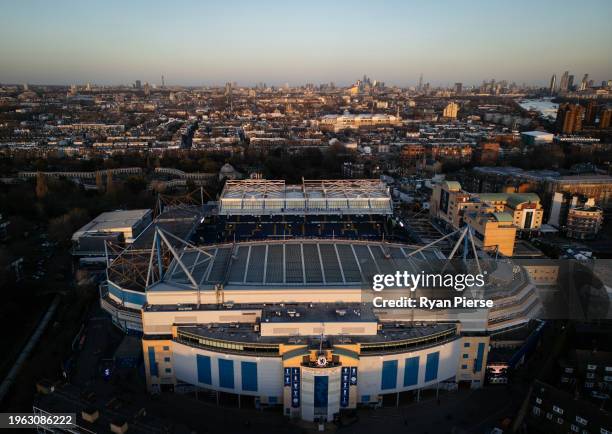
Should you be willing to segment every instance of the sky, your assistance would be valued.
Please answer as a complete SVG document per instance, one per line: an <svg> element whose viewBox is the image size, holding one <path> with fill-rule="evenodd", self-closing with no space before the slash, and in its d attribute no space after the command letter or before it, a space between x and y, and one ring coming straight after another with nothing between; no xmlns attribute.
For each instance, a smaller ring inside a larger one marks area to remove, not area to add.
<svg viewBox="0 0 612 434"><path fill-rule="evenodd" d="M340 86L349 84L365 75L391 85L407 86L416 84L421 72L425 81L437 86L461 82L466 85L481 83L484 78L546 85L554 72L559 77L567 69L580 80L587 71L596 83L612 78L612 0L511 0L450 0L306 1L226 0L222 1L188 0L78 0L5 0L0 11L0 83L63 84L132 84L135 80L159 84L163 73L167 85L218 85L232 80L243 86L263 82L276 85L333 82Z"/></svg>

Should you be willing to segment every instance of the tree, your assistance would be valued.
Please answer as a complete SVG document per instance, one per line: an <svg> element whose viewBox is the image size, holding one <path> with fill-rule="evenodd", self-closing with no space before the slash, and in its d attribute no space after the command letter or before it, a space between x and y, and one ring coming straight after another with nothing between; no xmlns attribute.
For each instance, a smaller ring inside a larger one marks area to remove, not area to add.
<svg viewBox="0 0 612 434"><path fill-rule="evenodd" d="M36 179L36 195L38 199L42 199L46 196L48 192L48 188L45 174L41 172L37 172Z"/></svg>
<svg viewBox="0 0 612 434"><path fill-rule="evenodd" d="M109 168L109 170L107 170L107 175L106 192L107 194L111 194L114 193L115 189L112 172Z"/></svg>
<svg viewBox="0 0 612 434"><path fill-rule="evenodd" d="M96 176L95 180L97 189L99 192L102 192L104 188L104 185L101 171L96 171Z"/></svg>
<svg viewBox="0 0 612 434"><path fill-rule="evenodd" d="M89 219L87 211L80 208L73 208L68 213L50 220L49 227L49 234L51 238L59 243L66 244L70 241L72 235L77 229L85 224Z"/></svg>

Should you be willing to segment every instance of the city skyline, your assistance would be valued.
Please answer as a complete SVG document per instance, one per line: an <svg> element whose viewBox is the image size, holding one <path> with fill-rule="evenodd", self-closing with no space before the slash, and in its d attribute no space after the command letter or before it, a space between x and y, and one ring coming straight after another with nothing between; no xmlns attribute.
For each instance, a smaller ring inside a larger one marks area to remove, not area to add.
<svg viewBox="0 0 612 434"><path fill-rule="evenodd" d="M228 81L247 86L262 82L274 85L333 82L340 86L348 85L364 74L390 85L414 86L421 75L433 86L451 86L456 81L470 87L492 78L531 85L547 86L551 76L569 70L578 77L586 73L597 83L610 78L612 60L600 54L612 35L606 20L612 10L612 3L594 0L580 5L582 14L576 14L570 2L515 2L511 10L500 5L477 1L462 4L388 1L373 9L366 9L365 4L339 2L329 5L320 2L286 5L274 1L255 5L238 1L229 6L182 1L168 11L164 2L111 3L103 8L67 1L48 4L37 1L23 1L7 10L0 19L0 55L4 60L0 68L0 82L58 85L93 83L104 85L132 84L135 80L159 84L164 74L167 85L220 85ZM571 31L587 25L590 32Z"/></svg>

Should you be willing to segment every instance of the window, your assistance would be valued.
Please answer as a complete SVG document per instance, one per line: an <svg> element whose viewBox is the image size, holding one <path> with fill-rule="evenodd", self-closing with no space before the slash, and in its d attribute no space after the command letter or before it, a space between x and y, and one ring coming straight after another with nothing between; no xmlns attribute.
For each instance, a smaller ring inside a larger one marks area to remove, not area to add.
<svg viewBox="0 0 612 434"><path fill-rule="evenodd" d="M172 372L171 368L165 368L165 373L170 373Z"/></svg>
<svg viewBox="0 0 612 434"><path fill-rule="evenodd" d="M233 361L225 359L218 359L219 383L219 387L234 389L234 380Z"/></svg>
<svg viewBox="0 0 612 434"><path fill-rule="evenodd" d="M594 385L594 383L592 382L585 382L584 387L587 388L592 388Z"/></svg>
<svg viewBox="0 0 612 434"><path fill-rule="evenodd" d="M419 356L405 359L404 379L403 384L405 386L410 386L418 384L419 360Z"/></svg>
<svg viewBox="0 0 612 434"><path fill-rule="evenodd" d="M586 378L590 379L594 379L595 378L595 374L593 373L587 373L586 376Z"/></svg>
<svg viewBox="0 0 612 434"><path fill-rule="evenodd" d="M563 418L557 418L557 423L561 425L563 424Z"/></svg>
<svg viewBox="0 0 612 434"><path fill-rule="evenodd" d="M552 414L548 412L546 415L546 417L547 419L552 420L553 415Z"/></svg>
<svg viewBox="0 0 612 434"><path fill-rule="evenodd" d="M257 363L252 362L241 361L242 381L242 389L246 391L258 391L257 367Z"/></svg>
<svg viewBox="0 0 612 434"><path fill-rule="evenodd" d="M397 384L397 370L398 364L397 360L383 361L381 387L382 390L392 389L396 388Z"/></svg>
<svg viewBox="0 0 612 434"><path fill-rule="evenodd" d="M576 422L584 426L586 426L588 423L589 422L585 419L579 416L576 416Z"/></svg>
<svg viewBox="0 0 612 434"><path fill-rule="evenodd" d="M553 411L557 413L562 415L564 412L565 411L561 408L557 406L553 406Z"/></svg>
<svg viewBox="0 0 612 434"><path fill-rule="evenodd" d="M163 346L163 351L169 351L170 349L170 347L168 346Z"/></svg>
<svg viewBox="0 0 612 434"><path fill-rule="evenodd" d="M538 404L542 404L542 399L538 397L537 399L536 397L536 403Z"/></svg>
<svg viewBox="0 0 612 434"><path fill-rule="evenodd" d="M465 342L464 344L464 348L466 348L470 347L470 342Z"/></svg>
<svg viewBox="0 0 612 434"><path fill-rule="evenodd" d="M198 354L196 357L196 361L198 382L211 385L212 384L211 361L210 357Z"/></svg>
<svg viewBox="0 0 612 434"><path fill-rule="evenodd" d="M151 376L158 376L158 365L155 358L155 348L151 345L148 349L149 367Z"/></svg>
<svg viewBox="0 0 612 434"><path fill-rule="evenodd" d="M461 369L468 369L468 365L464 364L461 366Z"/></svg>
<svg viewBox="0 0 612 434"><path fill-rule="evenodd" d="M470 355L466 353L461 356L465 359L467 359L469 356Z"/></svg>
<svg viewBox="0 0 612 434"><path fill-rule="evenodd" d="M438 378L439 356L440 356L439 352L434 352L436 353L431 353L427 355L426 361L425 374L425 379L424 377L425 382L436 380Z"/></svg>
<svg viewBox="0 0 612 434"><path fill-rule="evenodd" d="M601 428L600 433L601 434L612 434L612 431L608 430L604 428Z"/></svg>
<svg viewBox="0 0 612 434"><path fill-rule="evenodd" d="M538 407L534 406L532 411L533 415L539 416L541 413L541 409Z"/></svg>
<svg viewBox="0 0 612 434"><path fill-rule="evenodd" d="M587 367L588 370L593 371L591 370L596 370L597 366L598 365L594 365L588 364Z"/></svg>
<svg viewBox="0 0 612 434"><path fill-rule="evenodd" d="M164 357L164 362L169 362L171 361L170 357Z"/></svg>
<svg viewBox="0 0 612 434"><path fill-rule="evenodd" d="M580 432L580 428L577 426L573 424L571 426L570 425L571 431L576 432Z"/></svg>

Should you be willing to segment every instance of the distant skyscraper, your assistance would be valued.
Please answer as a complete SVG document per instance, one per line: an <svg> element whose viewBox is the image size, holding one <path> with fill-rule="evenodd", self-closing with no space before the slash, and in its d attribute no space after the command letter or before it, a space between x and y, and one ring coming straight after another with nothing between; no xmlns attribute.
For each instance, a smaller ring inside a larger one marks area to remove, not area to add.
<svg viewBox="0 0 612 434"><path fill-rule="evenodd" d="M422 90L423 86L423 74L421 73L419 79L419 81L418 85L417 90Z"/></svg>
<svg viewBox="0 0 612 434"><path fill-rule="evenodd" d="M560 105L557 114L556 123L557 131L564 134L570 134L582 130L582 117L584 109L578 104L573 104L565 103Z"/></svg>
<svg viewBox="0 0 612 434"><path fill-rule="evenodd" d="M140 80L136 80L135 82L135 86L133 86L137 89L141 89L142 85L141 86L141 82Z"/></svg>
<svg viewBox="0 0 612 434"><path fill-rule="evenodd" d="M562 76L560 82L559 90L562 92L566 92L568 91L569 77L569 71L565 71Z"/></svg>
<svg viewBox="0 0 612 434"><path fill-rule="evenodd" d="M574 75L569 75L568 80L568 84L567 89L568 91L572 91L573 90L574 82Z"/></svg>
<svg viewBox="0 0 612 434"><path fill-rule="evenodd" d="M587 72L583 77L582 81L581 82L579 90L581 90L582 91L587 89L589 80L589 75Z"/></svg>
<svg viewBox="0 0 612 434"><path fill-rule="evenodd" d="M550 95L553 95L555 93L556 87L556 74L553 74L550 81L549 91Z"/></svg>
<svg viewBox="0 0 612 434"><path fill-rule="evenodd" d="M458 82L456 84L455 82L454 89L456 94L461 94L462 92L462 83Z"/></svg>
<svg viewBox="0 0 612 434"><path fill-rule="evenodd" d="M165 86L165 82L164 75L161 75L161 87L164 88Z"/></svg>

